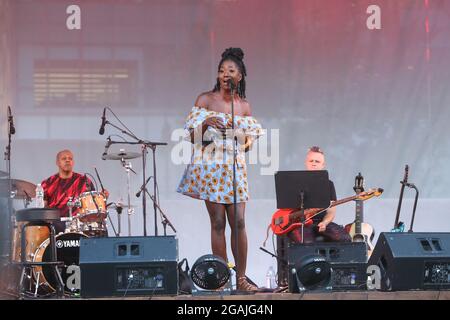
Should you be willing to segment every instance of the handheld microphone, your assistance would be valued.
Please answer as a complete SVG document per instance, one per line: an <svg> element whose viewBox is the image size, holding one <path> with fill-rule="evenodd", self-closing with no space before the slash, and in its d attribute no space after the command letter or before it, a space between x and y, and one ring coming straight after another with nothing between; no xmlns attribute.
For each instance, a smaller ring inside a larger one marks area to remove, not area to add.
<svg viewBox="0 0 450 320"><path fill-rule="evenodd" d="M7 110L8 114L9 129L9 133L12 135L16 134L15 133L15 129L13 121L13 117L12 115L10 106L8 106L8 112Z"/></svg>
<svg viewBox="0 0 450 320"><path fill-rule="evenodd" d="M106 119L105 115L106 111L106 108L104 108L102 117L102 121L101 126L99 130L99 134L102 135L103 135L105 131Z"/></svg>
<svg viewBox="0 0 450 320"><path fill-rule="evenodd" d="M105 145L104 153L103 153L101 158L103 159L101 160L106 160L106 156L109 148L111 146L111 142L110 135L107 139L107 141Z"/></svg>

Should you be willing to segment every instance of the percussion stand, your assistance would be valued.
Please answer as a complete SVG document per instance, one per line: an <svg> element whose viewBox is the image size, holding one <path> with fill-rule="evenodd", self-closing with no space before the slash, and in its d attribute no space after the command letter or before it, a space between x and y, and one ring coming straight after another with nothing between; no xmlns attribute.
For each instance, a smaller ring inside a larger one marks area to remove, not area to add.
<svg viewBox="0 0 450 320"><path fill-rule="evenodd" d="M117 232L110 216L108 212L107 211L107 216L109 220L114 233L116 237L119 237L120 235L121 234Z"/></svg>
<svg viewBox="0 0 450 320"><path fill-rule="evenodd" d="M134 208L131 207L131 190L130 182L131 178L130 175L130 171L132 171L132 167L131 162L126 162L122 157L121 162L127 173L127 191L128 217L128 235L131 236L131 216L134 212ZM119 234L120 232L120 223L119 225Z"/></svg>

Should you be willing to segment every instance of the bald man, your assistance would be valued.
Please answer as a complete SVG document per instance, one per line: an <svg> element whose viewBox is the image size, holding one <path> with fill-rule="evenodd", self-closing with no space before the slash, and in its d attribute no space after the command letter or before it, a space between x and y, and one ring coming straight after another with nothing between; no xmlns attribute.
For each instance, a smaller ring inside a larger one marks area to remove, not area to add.
<svg viewBox="0 0 450 320"><path fill-rule="evenodd" d="M61 217L67 217L69 214L69 208L67 204L69 197L75 198L80 196L82 193L95 190L93 183L87 176L77 173L73 171L74 163L74 157L72 152L66 149L58 152L56 158L56 164L58 168L58 172L45 180L41 183L44 189L44 194L45 206L47 207L60 209ZM65 231L65 222L55 223L55 226L57 233ZM72 215L76 215L80 208L73 207ZM105 196L108 197L108 193L105 189Z"/></svg>
<svg viewBox="0 0 450 320"><path fill-rule="evenodd" d="M314 243L317 236L323 236L325 241L334 242L351 242L351 236L345 231L343 227L333 222L336 212L336 207L332 207L321 213L313 217L313 224L309 226L305 226L303 231L304 239L303 243ZM305 160L305 166L306 170L325 170L325 156L323 151L317 146L309 147ZM302 243L301 228L297 228L289 233L288 235L291 240L298 243ZM329 183L330 189L330 201L336 201L336 193L334 184L330 179Z"/></svg>

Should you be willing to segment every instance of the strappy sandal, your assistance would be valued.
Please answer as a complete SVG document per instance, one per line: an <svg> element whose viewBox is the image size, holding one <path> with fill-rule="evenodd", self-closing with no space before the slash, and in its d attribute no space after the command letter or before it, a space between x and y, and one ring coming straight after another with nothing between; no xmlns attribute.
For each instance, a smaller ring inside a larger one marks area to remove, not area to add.
<svg viewBox="0 0 450 320"><path fill-rule="evenodd" d="M258 291L258 287L248 282L245 276L238 278L238 290L247 291Z"/></svg>

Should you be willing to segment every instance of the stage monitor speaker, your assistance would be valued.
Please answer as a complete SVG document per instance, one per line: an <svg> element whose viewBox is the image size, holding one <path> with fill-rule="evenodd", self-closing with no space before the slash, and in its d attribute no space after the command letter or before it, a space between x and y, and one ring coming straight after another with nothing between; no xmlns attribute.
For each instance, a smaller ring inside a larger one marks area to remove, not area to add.
<svg viewBox="0 0 450 320"><path fill-rule="evenodd" d="M450 289L450 233L381 233L367 265L376 265L380 268L381 278L380 289L383 291L428 290Z"/></svg>
<svg viewBox="0 0 450 320"><path fill-rule="evenodd" d="M325 257L327 262L331 263L331 278L330 283L326 289L329 290L365 290L367 287L367 248L365 242L322 242L324 243L302 244L298 244L290 243L288 247L288 285L289 291L294 293L299 291L298 284L295 272L295 262L307 255L319 255Z"/></svg>
<svg viewBox="0 0 450 320"><path fill-rule="evenodd" d="M82 238L80 242L80 270L81 284L80 293L82 297L126 296L135 295L176 295L178 291L178 274L177 270L178 252L178 240L173 236L153 236L149 237L120 237L98 238Z"/></svg>

